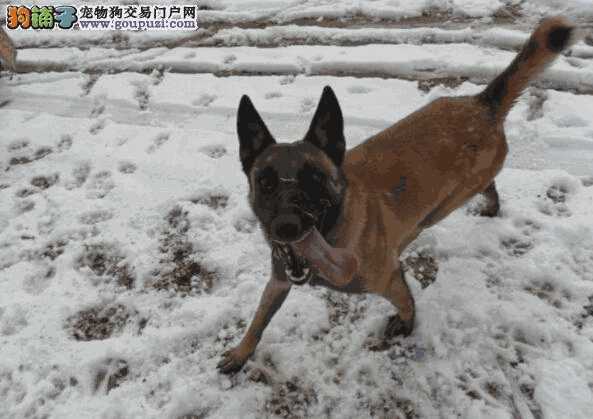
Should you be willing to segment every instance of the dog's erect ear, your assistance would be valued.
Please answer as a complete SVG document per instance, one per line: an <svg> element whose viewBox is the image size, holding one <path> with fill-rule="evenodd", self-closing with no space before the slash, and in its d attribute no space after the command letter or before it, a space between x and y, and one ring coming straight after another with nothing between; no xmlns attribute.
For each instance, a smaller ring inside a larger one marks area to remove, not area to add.
<svg viewBox="0 0 593 419"><path fill-rule="evenodd" d="M237 129L240 145L240 158L244 172L248 175L253 164L258 155L268 146L275 143L274 139L256 110L248 96L244 95L241 99L239 106L237 117Z"/></svg>
<svg viewBox="0 0 593 419"><path fill-rule="evenodd" d="M344 158L345 148L345 142L343 130L343 116L337 99L332 89L327 85L323 91L321 98L309 129L304 140L312 143L324 151L336 165L340 166Z"/></svg>

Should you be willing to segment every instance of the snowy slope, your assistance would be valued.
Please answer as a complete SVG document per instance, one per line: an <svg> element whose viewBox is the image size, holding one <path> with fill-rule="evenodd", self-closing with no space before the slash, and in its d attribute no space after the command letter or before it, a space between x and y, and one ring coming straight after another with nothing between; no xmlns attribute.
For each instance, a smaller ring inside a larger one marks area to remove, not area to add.
<svg viewBox="0 0 593 419"><path fill-rule="evenodd" d="M325 84L335 89L344 113L349 148L438 96L478 93L482 83L506 65L525 36L524 28L537 14L582 2L523 2L524 18L507 30L485 26L500 2L448 1L444 8L472 19L471 28L432 27L375 29L274 26L259 29L231 28L234 20L281 22L333 14L339 16L405 13L412 17L442 3L433 1L328 2L232 1L209 2L205 15L226 25L201 39L213 48L152 34L131 34L126 47L112 44L110 33L79 38L54 32L46 42L37 34L17 34L22 74L0 76L0 418L256 418L267 417L396 418L590 418L593 405L593 113L591 45L580 43L521 98L505 123L511 152L498 180L503 214L494 220L474 216L472 203L421 235L405 255L407 276L418 305L418 325L412 336L384 346L379 339L393 308L376 296L348 296L306 286L293 289L243 372L229 378L214 369L221 353L239 341L254 312L269 272L269 252L246 202L247 185L239 165L234 120L240 95L249 94L275 136L284 142L302 137ZM304 45L290 46L290 40L301 36ZM70 43L59 49L58 39Z"/></svg>

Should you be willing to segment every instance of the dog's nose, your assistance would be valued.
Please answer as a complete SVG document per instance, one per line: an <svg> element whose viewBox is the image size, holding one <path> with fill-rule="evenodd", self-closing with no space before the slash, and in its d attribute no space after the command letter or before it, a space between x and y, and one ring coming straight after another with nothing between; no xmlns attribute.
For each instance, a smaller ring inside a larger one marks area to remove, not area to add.
<svg viewBox="0 0 593 419"><path fill-rule="evenodd" d="M288 242L296 240L302 232L302 225L299 217L291 214L277 216L272 225L272 234L274 235L274 239L285 242Z"/></svg>

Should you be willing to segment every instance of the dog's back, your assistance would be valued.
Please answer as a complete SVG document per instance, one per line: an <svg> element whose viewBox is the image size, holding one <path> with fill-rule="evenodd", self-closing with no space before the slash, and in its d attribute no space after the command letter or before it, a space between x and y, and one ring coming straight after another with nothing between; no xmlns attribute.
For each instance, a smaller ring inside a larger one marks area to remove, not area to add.
<svg viewBox="0 0 593 419"><path fill-rule="evenodd" d="M344 162L344 171L351 182L364 185L374 195L392 196L381 201L394 212L394 224L399 231L396 247L402 248L414 238L421 229L436 223L477 193L486 190L503 165L507 150L503 127L504 120L516 100L531 80L544 70L571 41L574 28L565 18L556 17L543 20L509 67L487 86L485 90L475 96L439 98L349 151Z"/></svg>

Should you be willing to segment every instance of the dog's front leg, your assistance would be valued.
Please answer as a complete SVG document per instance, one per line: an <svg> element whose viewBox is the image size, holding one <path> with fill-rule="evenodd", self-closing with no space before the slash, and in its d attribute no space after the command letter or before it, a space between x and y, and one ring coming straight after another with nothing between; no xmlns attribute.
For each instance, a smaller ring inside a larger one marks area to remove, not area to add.
<svg viewBox="0 0 593 419"><path fill-rule="evenodd" d="M239 345L223 354L222 358L217 367L223 373L231 373L240 370L247 360L253 353L266 327L276 312L281 306L289 293L291 286L290 282L284 278L278 278L279 275L273 272L272 276L265 288L255 315L245 335ZM278 270L273 267L273 271Z"/></svg>
<svg viewBox="0 0 593 419"><path fill-rule="evenodd" d="M415 315L415 306L413 297L405 280L403 272L399 267L392 272L389 286L383 295L398 309L398 313L390 318L384 335L388 339L399 335L408 336L412 331L414 327Z"/></svg>

